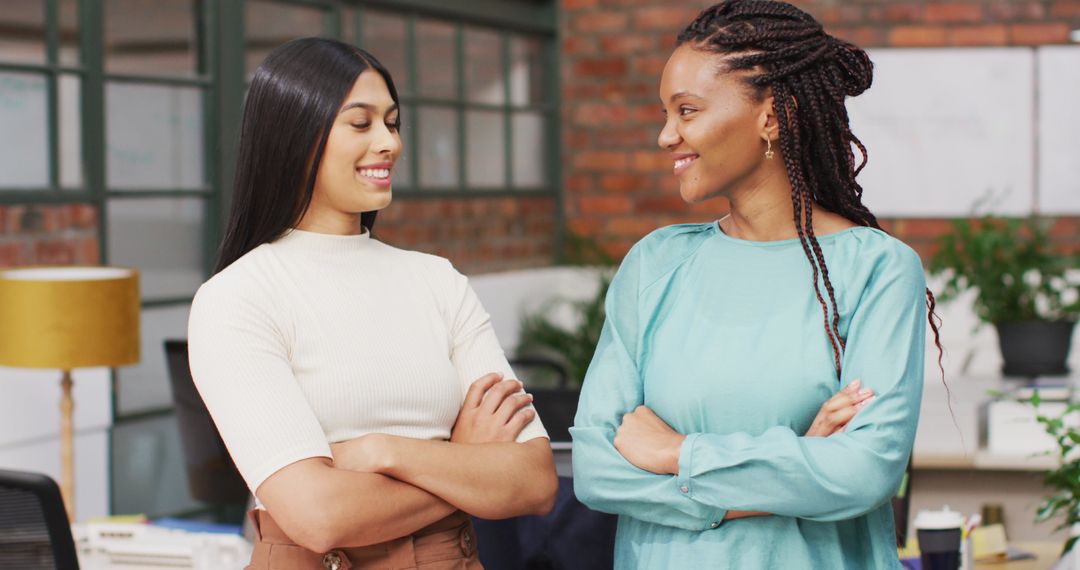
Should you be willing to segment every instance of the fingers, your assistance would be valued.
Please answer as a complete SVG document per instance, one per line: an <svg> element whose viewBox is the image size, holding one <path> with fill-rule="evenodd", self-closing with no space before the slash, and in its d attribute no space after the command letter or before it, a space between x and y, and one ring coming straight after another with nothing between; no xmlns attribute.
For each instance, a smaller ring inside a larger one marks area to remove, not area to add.
<svg viewBox="0 0 1080 570"><path fill-rule="evenodd" d="M475 408L480 406L486 392L496 384L502 380L503 376L499 373L489 373L475 380L470 386L466 394L462 408Z"/></svg>
<svg viewBox="0 0 1080 570"><path fill-rule="evenodd" d="M514 393L521 391L523 385L519 380L507 379L496 383L484 394L480 407L482 411L494 415L496 411L507 397Z"/></svg>
<svg viewBox="0 0 1080 570"><path fill-rule="evenodd" d="M522 392L509 395L504 399L494 414L496 419L504 423L508 423L513 416L532 402L533 395Z"/></svg>

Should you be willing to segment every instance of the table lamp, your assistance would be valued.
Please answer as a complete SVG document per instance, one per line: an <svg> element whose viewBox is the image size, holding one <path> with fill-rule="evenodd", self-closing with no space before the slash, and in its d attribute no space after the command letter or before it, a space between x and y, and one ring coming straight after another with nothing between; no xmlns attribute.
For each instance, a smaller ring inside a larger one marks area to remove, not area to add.
<svg viewBox="0 0 1080 570"><path fill-rule="evenodd" d="M70 521L74 518L74 487L72 369L83 367L114 367L138 362L140 345L140 303L137 271L125 268L67 266L17 268L0 270L0 365L15 367L61 369L61 491Z"/></svg>

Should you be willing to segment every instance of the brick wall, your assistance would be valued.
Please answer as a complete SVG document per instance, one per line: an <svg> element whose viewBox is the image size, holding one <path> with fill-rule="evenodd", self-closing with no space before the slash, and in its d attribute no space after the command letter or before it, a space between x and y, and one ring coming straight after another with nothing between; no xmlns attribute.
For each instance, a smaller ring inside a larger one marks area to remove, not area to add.
<svg viewBox="0 0 1080 570"><path fill-rule="evenodd" d="M673 47L675 34L711 1L694 0L561 0L565 206L568 230L598 239L606 250L619 257L650 229L673 223L714 219L727 210L722 199L691 206L681 201L666 153L658 150L655 141L662 122L657 94L660 73ZM795 2L823 22L830 32L865 47L918 47L1068 44L1070 31L1080 28L1080 0L964 0L952 2L926 2L915 0L799 0ZM948 221L936 219L883 219L883 226L916 248L927 260L933 239L948 228ZM1080 247L1077 218L1064 218L1054 225L1055 239L1071 248Z"/></svg>
<svg viewBox="0 0 1080 570"><path fill-rule="evenodd" d="M97 235L97 212L94 207L80 204L66 204L51 206L30 205L0 206L0 267L21 266L35 264L96 264L99 260L99 249Z"/></svg>

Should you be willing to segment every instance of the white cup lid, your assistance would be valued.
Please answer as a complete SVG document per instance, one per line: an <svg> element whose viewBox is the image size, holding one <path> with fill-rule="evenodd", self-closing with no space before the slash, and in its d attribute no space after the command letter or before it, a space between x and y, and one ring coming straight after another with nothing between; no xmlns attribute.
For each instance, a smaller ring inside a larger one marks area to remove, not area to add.
<svg viewBox="0 0 1080 570"><path fill-rule="evenodd" d="M915 519L913 525L916 529L931 530L938 530L960 528L963 526L964 518L959 512L950 510L947 505L941 510L920 510Z"/></svg>

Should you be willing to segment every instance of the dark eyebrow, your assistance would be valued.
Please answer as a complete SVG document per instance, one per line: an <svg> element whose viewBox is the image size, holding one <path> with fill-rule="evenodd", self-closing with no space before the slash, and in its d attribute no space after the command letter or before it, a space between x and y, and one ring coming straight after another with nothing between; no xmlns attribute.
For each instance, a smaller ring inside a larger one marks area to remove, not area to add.
<svg viewBox="0 0 1080 570"><path fill-rule="evenodd" d="M687 96L690 97L701 98L701 96L685 91L681 91L671 95L669 98L669 102L672 102L679 98Z"/></svg>
<svg viewBox="0 0 1080 570"><path fill-rule="evenodd" d="M343 106L339 113L343 113L354 108L361 108L372 113L378 112L376 106L369 103L357 102L352 102ZM394 102L386 111L387 115L398 109L398 104Z"/></svg>

